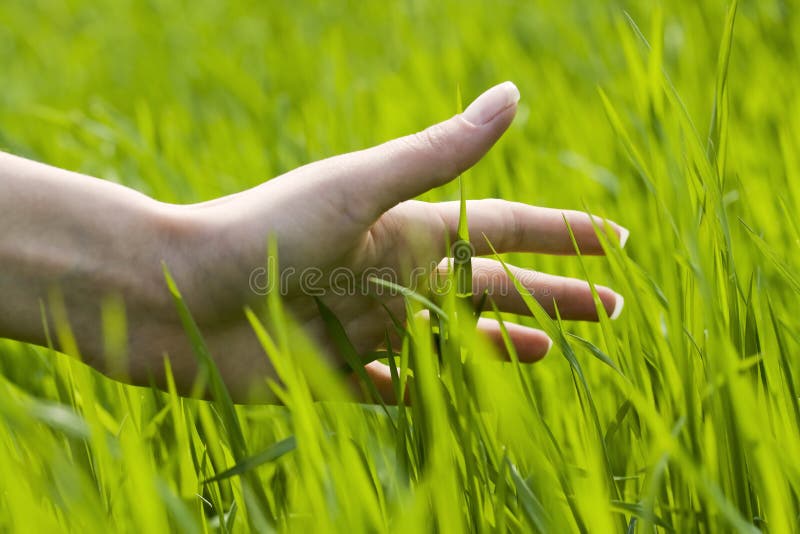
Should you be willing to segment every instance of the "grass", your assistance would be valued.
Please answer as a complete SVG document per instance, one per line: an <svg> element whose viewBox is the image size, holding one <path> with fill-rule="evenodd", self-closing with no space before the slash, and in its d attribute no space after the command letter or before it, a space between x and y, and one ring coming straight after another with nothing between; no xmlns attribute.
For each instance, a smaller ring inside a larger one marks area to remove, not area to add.
<svg viewBox="0 0 800 534"><path fill-rule="evenodd" d="M314 349L298 339L277 298L269 298L270 325L250 311L250 320L280 370L282 406L233 406L208 369L216 400L207 402L109 381L67 355L0 340L0 530L7 532L313 531L796 532L800 523L800 411L798 385L800 270L800 64L800 14L786 2L631 2L300 2L296 3L39 0L0 3L0 149L121 182L168 202L193 202L235 192L311 160L381 142L439 121L455 111L458 87L465 103L493 83L513 78L523 94L518 120L489 156L459 181L425 195L426 200L458 199L462 186L470 198L495 197L599 213L632 229L625 251L608 242L608 258L503 257L510 262L613 286L627 297L620 320L581 325L550 319L531 301L533 317L522 321L546 329L556 343L548 358L534 366L486 361L487 350L472 334L472 317L455 296L438 303L447 319L438 320L441 360L432 351L430 327L412 320L402 347L393 347L398 365L414 374L412 403L394 408L350 403L337 380L300 372L315 359ZM313 403L310 391L320 388L332 392L334 401ZM202 339L185 313L189 334L202 350ZM425 302L409 297L412 311ZM109 325L125 323L111 312Z"/></svg>

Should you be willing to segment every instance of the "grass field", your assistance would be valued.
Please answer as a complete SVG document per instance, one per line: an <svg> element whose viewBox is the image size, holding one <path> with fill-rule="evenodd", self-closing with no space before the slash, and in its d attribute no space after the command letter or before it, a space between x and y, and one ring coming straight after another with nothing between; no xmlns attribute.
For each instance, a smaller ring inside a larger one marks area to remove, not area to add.
<svg viewBox="0 0 800 534"><path fill-rule="evenodd" d="M3 0L0 4L0 149L128 185L167 202L196 202L239 191L307 162L410 133L456 113L458 87L467 102L492 84L511 78L523 94L517 119L498 146L463 179L468 198L495 197L602 214L630 228L632 237L624 251L610 244L606 258L505 257L517 265L589 279L618 289L627 299L621 319L592 324L554 322L540 312L521 321L546 329L557 342L547 359L533 366L491 362L458 320L442 362L429 352L426 328L413 323L399 359L412 366L420 394L410 406L389 407L341 402L313 402L298 363L314 356L302 345L285 341L292 329L272 296L273 323L263 329L283 370L285 406L242 406L193 400L107 380L70 356L0 340L0 532L231 532L258 531L329 532L792 532L800 531L800 173L800 11L789 1L693 2L496 1L306 2L123 0ZM457 182L425 195L426 200L459 199Z"/></svg>

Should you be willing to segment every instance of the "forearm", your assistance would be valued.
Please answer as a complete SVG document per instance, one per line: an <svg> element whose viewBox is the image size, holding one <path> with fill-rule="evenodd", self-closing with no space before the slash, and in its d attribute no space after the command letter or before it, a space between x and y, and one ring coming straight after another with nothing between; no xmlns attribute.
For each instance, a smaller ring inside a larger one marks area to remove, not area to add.
<svg viewBox="0 0 800 534"><path fill-rule="evenodd" d="M52 295L59 294L66 307L69 322L87 358L98 358L102 342L99 317L103 298L110 296L123 296L126 306L143 307L160 292L154 280L158 273L161 232L159 226L159 203L132 190L115 184L0 153L0 291L0 336L40 344L46 343L40 301L48 309Z"/></svg>

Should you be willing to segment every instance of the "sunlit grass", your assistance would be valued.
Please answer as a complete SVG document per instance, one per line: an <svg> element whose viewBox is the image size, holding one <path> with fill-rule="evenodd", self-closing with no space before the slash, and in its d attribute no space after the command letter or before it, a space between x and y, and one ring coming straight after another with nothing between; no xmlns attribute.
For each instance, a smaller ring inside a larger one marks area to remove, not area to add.
<svg viewBox="0 0 800 534"><path fill-rule="evenodd" d="M669 2L442 2L354 3L168 2L13 0L0 3L0 149L123 183L168 202L193 202L235 192L311 160L367 146L425 127L454 113L457 87L465 103L494 83L512 78L523 93L518 117L505 137L484 161L458 181L423 197L428 200L492 197L595 212L632 229L626 249L605 238L606 258L502 257L512 263L611 285L627 298L620 320L578 325L547 317L531 298L529 324L545 329L555 341L551 355L534 366L493 361L472 328L474 316L456 294L437 302L439 321L411 320L401 346L393 347L398 392L411 380L411 403L394 407L350 403L336 373L303 373L324 364L291 324L275 294L247 316L282 378L271 388L283 406L233 406L210 365L205 370L214 401L180 399L169 377L169 392L125 386L102 377L70 357L11 342L0 344L0 530L12 532L306 531L653 532L795 531L800 523L800 403L797 367L800 339L800 92L800 28L795 10L782 2ZM111 301L102 321L109 351L129 358L118 346L125 314ZM202 362L208 356L175 287L176 305ZM427 307L424 299L408 298L410 314ZM483 316L499 316L487 301Z"/></svg>

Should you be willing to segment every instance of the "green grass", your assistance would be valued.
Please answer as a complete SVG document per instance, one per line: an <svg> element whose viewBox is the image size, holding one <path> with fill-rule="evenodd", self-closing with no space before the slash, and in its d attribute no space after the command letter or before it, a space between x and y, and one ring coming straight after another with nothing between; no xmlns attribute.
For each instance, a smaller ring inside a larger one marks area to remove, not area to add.
<svg viewBox="0 0 800 534"><path fill-rule="evenodd" d="M269 299L271 325L248 315L281 374L283 406L233 406L209 367L214 403L111 382L66 355L0 340L0 530L7 532L152 532L335 531L462 532L796 532L800 527L800 406L797 357L800 350L800 14L789 2L742 0L735 13L727 1L621 2L337 2L4 0L0 5L0 149L129 185L166 202L194 202L232 193L315 159L368 146L444 119L491 84L512 78L523 93L518 118L491 154L462 179L469 198L499 197L542 205L587 210L614 219L632 230L624 252L609 243L607 258L505 257L512 263L609 284L626 296L626 310L616 323L577 324L551 320L532 303L534 317L522 321L545 328L556 343L549 357L534 366L492 363L471 329L472 317L455 296L439 303L448 320L440 320L441 360L431 350L429 327L412 321L403 347L394 347L397 364L415 371L412 403L394 408L349 403L335 378L304 375L315 350L297 339L277 297ZM457 182L423 196L428 200L459 199ZM310 392L320 387L333 394L331 402L314 403ZM202 338L183 317L202 358ZM109 325L125 324L111 312ZM410 297L412 311L424 304Z"/></svg>

